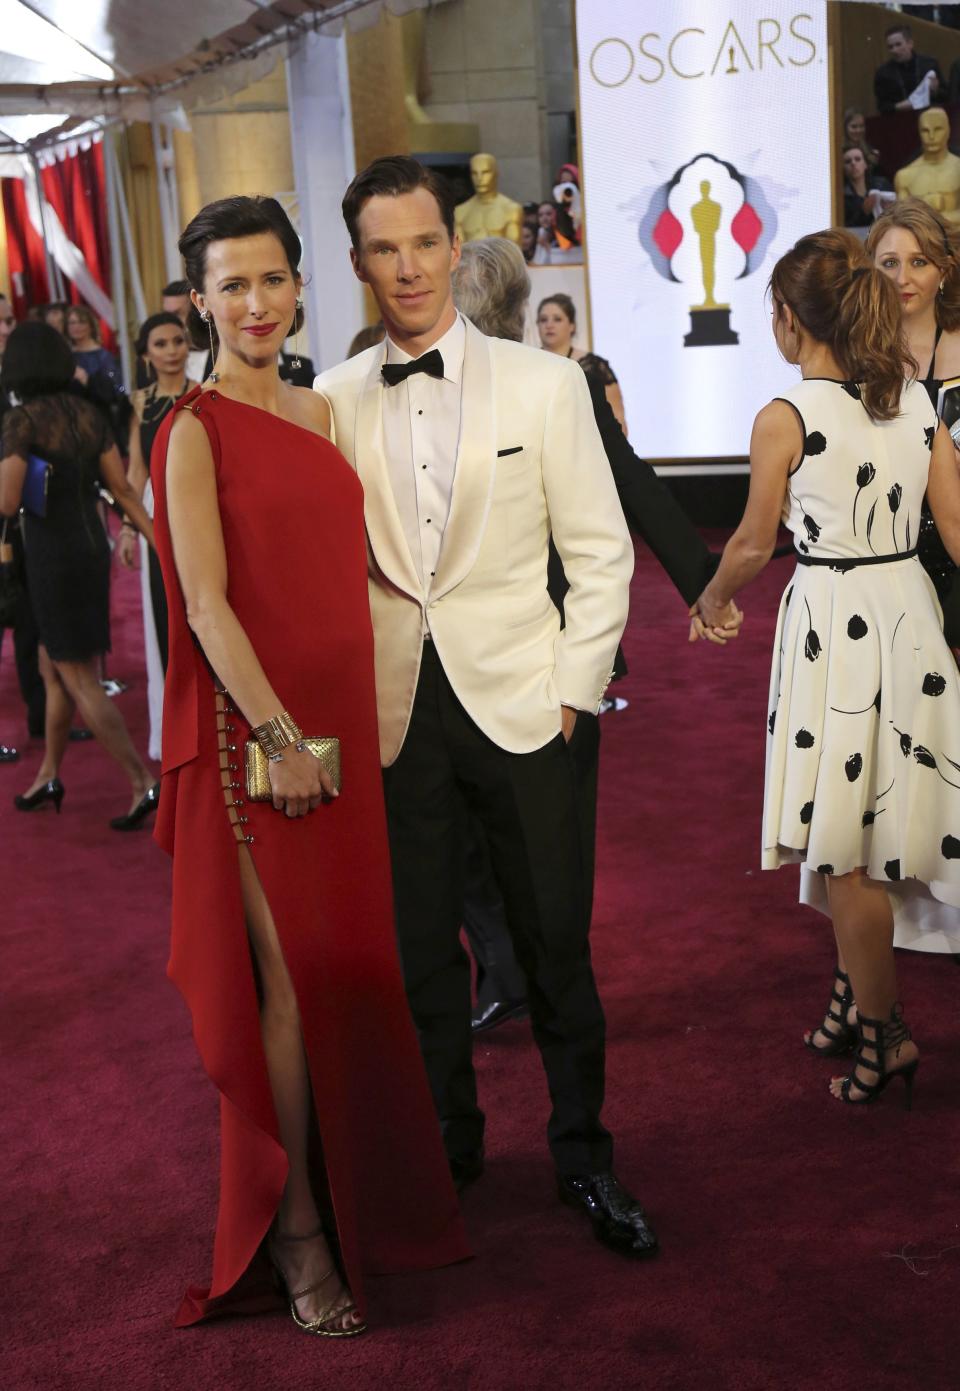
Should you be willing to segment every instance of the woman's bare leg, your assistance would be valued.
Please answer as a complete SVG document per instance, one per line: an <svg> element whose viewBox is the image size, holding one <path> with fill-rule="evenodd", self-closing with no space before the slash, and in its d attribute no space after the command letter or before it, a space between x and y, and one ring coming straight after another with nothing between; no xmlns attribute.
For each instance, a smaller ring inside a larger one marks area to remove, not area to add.
<svg viewBox="0 0 960 1391"><path fill-rule="evenodd" d="M121 767L130 781L132 792L131 811L135 807L145 793L154 783L155 779L135 749L122 716L114 701L107 696L99 681L95 658L85 662L54 662L56 671L80 711L83 721L105 749Z"/></svg>
<svg viewBox="0 0 960 1391"><path fill-rule="evenodd" d="M45 688L45 745L43 759L32 783L26 791L27 796L58 776L67 744L75 707L73 699L60 679L54 666L42 645L38 648L38 665Z"/></svg>
<svg viewBox="0 0 960 1391"><path fill-rule="evenodd" d="M884 1021L889 1019L897 997L896 971L893 948L893 915L887 891L883 884L868 878L863 869L857 869L846 875L828 877L830 908L839 947L849 975L860 1017ZM886 1067L902 1066L918 1057L918 1050L912 1042L906 1042L897 1050L887 1050ZM871 1061L877 1062L876 1050L871 1049L869 1037L864 1042L864 1056ZM843 1078L833 1078L830 1089L839 1097ZM862 1074L865 1081L877 1076L864 1069ZM854 1086L854 1101L858 1094Z"/></svg>
<svg viewBox="0 0 960 1391"><path fill-rule="evenodd" d="M265 1057L281 1141L288 1157L289 1172L278 1210L279 1233L297 1237L319 1231L321 1218L311 1184L308 1159L309 1131L314 1107L296 995L282 951L273 917L248 849L239 848L242 893L248 932L258 969L262 996L260 1018ZM315 1240L283 1244L276 1250L291 1292L318 1282L335 1264L326 1239L320 1234ZM350 1300L337 1272L316 1291L296 1301L299 1315L306 1323L325 1315ZM359 1316L345 1313L339 1323L344 1328L360 1322Z"/></svg>

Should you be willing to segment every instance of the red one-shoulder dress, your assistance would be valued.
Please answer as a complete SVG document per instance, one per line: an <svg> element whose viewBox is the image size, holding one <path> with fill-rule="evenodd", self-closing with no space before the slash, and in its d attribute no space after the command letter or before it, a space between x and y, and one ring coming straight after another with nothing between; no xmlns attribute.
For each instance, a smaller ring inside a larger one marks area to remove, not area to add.
<svg viewBox="0 0 960 1391"><path fill-rule="evenodd" d="M279 698L307 734L340 737L343 785L341 797L294 821L264 803L249 803L243 794L243 749L250 727L222 690L189 629L172 553L166 501L166 453L176 409L161 426L152 456L156 542L169 601L169 664L165 692L162 790L155 837L173 856L172 942L169 973L188 1004L203 1065L221 1094L220 1196L210 1282L188 1289L175 1320L181 1326L224 1312L253 1312L279 1304L262 1245L284 1189L286 1170L261 1042L256 984L242 906L237 854L246 844L269 902L298 1000L325 1168L346 1277L362 1313L365 1275L445 1265L470 1254L400 976L379 760L362 489L354 471L328 440L262 410L198 388L179 403L205 425L213 456L228 570L228 598Z"/></svg>

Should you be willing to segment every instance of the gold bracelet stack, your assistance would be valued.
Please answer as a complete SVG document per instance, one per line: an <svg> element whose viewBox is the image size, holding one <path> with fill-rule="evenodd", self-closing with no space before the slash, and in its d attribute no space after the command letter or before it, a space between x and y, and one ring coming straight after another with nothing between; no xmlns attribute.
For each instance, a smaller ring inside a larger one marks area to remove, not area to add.
<svg viewBox="0 0 960 1391"><path fill-rule="evenodd" d="M270 761L279 761L284 748L302 741L304 735L293 719L286 711L282 711L276 716L251 730L252 735L257 741Z"/></svg>

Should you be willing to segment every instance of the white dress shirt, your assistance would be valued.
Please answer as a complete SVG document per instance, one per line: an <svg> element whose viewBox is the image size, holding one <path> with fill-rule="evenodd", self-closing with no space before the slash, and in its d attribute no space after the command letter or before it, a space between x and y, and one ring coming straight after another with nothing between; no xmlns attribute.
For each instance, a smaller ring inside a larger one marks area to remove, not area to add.
<svg viewBox="0 0 960 1391"><path fill-rule="evenodd" d="M433 347L442 355L444 372L442 380L421 371L394 386L383 385L383 436L390 481L410 553L428 596L437 567L451 502L460 433L463 359L466 333L459 313L453 325ZM387 337L386 362L402 364L414 360Z"/></svg>

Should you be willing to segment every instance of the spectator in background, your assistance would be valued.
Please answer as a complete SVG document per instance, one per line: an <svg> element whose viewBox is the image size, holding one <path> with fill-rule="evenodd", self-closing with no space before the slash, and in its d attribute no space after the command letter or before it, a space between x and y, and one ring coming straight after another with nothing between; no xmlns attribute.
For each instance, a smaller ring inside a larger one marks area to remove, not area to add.
<svg viewBox="0 0 960 1391"><path fill-rule="evenodd" d="M202 382L208 374L209 344L196 345L189 338L189 314L191 306L189 281L183 280L169 283L161 291L161 313L174 314L179 318L185 329L189 346L186 369L188 378L194 382ZM149 378L142 382L138 379L138 386L149 386Z"/></svg>
<svg viewBox="0 0 960 1391"><path fill-rule="evenodd" d="M125 439L128 431L130 410L117 357L101 345L99 319L86 305L73 305L68 308L65 321L66 339L72 351L75 364L75 379L85 387L90 399L106 413L115 439Z"/></svg>
<svg viewBox="0 0 960 1391"><path fill-rule="evenodd" d="M869 170L861 144L850 143L843 146L844 202L844 226L848 228L868 227L894 198L889 180L878 174ZM889 198L881 197L885 192Z"/></svg>
<svg viewBox="0 0 960 1391"><path fill-rule="evenodd" d="M531 223L525 219L521 226L521 250L526 263L532 263L536 254L537 244L537 226Z"/></svg>
<svg viewBox="0 0 960 1391"><path fill-rule="evenodd" d="M536 250L533 259L534 264L551 264L553 252L560 249L556 231L557 214L553 202L545 202L538 205Z"/></svg>
<svg viewBox="0 0 960 1391"><path fill-rule="evenodd" d="M625 435L627 431L622 393L616 376L608 361L593 353L586 353L575 347L573 341L576 334L576 306L567 294L557 293L542 300L537 310L537 324L542 348L578 362L588 379L600 383L613 412Z"/></svg>
<svg viewBox="0 0 960 1391"><path fill-rule="evenodd" d="M58 775L75 709L129 779L132 797L129 812L111 820L114 830L134 829L157 805L159 789L133 745L119 710L99 682L98 658L110 649L109 590L110 548L97 508L99 479L152 542L152 524L128 482L109 424L76 384L74 358L64 339L45 323L27 323L15 329L5 351L0 381L4 393L15 392L21 404L7 410L3 418L0 469L0 510L9 516L19 510L31 454L50 464L45 513L23 512L24 546L29 591L41 641L40 666L46 689L45 751L41 765L26 792L14 799L18 811L31 812L52 803L58 812L65 792Z"/></svg>
<svg viewBox="0 0 960 1391"><path fill-rule="evenodd" d="M886 45L890 58L875 71L874 89L878 112L885 113L898 110L922 109L931 102L925 100L920 107L915 107L910 98L927 74L931 74L929 92L931 98L946 89L937 59L915 53L912 29L908 23L900 22L887 29L885 35Z"/></svg>
<svg viewBox="0 0 960 1391"><path fill-rule="evenodd" d="M189 339L177 313L162 313L151 316L141 325L135 347L138 357L151 367L152 384L133 393L127 477L149 517L153 518L154 504L150 474L153 443L161 424L178 400L200 383L190 379L187 370ZM168 614L162 573L156 553L130 522L124 519L117 547L118 560L128 568L135 568L138 549L140 562L149 719L149 757L160 760L164 678L168 659Z"/></svg>
<svg viewBox="0 0 960 1391"><path fill-rule="evenodd" d="M844 149L847 145L856 144L862 149L869 172L879 168L880 160L879 151L872 147L866 139L866 121L864 112L856 107L850 107L845 110L843 120L843 133Z"/></svg>
<svg viewBox="0 0 960 1391"><path fill-rule="evenodd" d="M65 302L52 302L43 307L42 314L42 319L62 335L66 336L65 322L69 304Z"/></svg>
<svg viewBox="0 0 960 1391"><path fill-rule="evenodd" d="M30 737L43 737L45 692L38 665L38 638L25 583L23 548L19 518L13 516L0 519L4 527L6 543L12 557L4 562L11 564L22 586L12 628L15 661L21 694L27 711L27 724ZM7 342L17 324L12 307L6 296L0 291L0 369ZM0 744L0 764L18 761L19 753L15 747ZM0 392L0 420L7 406L6 397ZM0 649L5 629L0 628Z"/></svg>
<svg viewBox="0 0 960 1391"><path fill-rule="evenodd" d="M351 358L381 342L386 334L383 322L378 320L375 324L365 326L355 334L350 344L347 354L347 359Z"/></svg>

